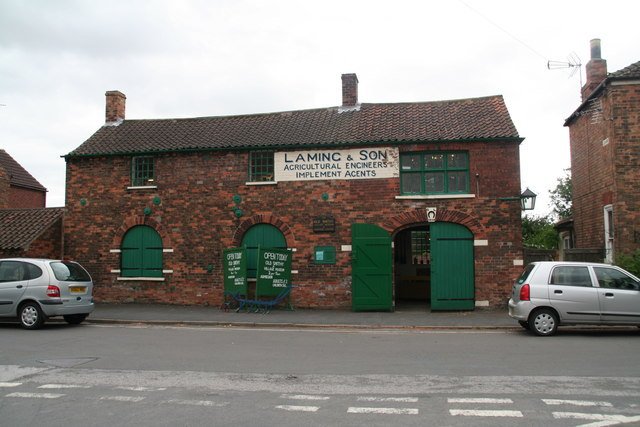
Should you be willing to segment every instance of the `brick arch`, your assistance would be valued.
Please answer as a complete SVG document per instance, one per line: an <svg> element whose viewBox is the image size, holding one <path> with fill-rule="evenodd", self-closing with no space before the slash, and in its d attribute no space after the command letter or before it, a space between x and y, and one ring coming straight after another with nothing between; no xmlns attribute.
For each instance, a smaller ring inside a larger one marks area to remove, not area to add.
<svg viewBox="0 0 640 427"><path fill-rule="evenodd" d="M271 214L258 214L244 220L236 229L233 236L233 243L235 247L240 247L242 243L242 238L248 229L257 224L269 224L274 226L282 232L287 242L287 247L295 247L295 237L290 227L280 218Z"/></svg>
<svg viewBox="0 0 640 427"><path fill-rule="evenodd" d="M485 237L486 231L484 227L476 218L458 210L444 209L438 208L436 214L436 222L449 222L463 225L471 231L476 239ZM427 223L427 211L425 207L404 212L390 218L382 224L382 227L391 233L397 230L419 223Z"/></svg>
<svg viewBox="0 0 640 427"><path fill-rule="evenodd" d="M119 248L121 244L124 234L131 228L138 225L145 225L154 229L160 236L162 240L163 247L168 248L172 248L173 246L171 237L166 231L164 226L152 217L145 215L131 215L125 218L119 229L115 230L112 242L112 248Z"/></svg>

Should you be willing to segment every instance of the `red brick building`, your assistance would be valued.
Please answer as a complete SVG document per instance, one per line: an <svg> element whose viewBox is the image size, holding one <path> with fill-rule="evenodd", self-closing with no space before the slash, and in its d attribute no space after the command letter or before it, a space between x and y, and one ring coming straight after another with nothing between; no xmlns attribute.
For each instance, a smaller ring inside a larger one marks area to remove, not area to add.
<svg viewBox="0 0 640 427"><path fill-rule="evenodd" d="M45 208L47 190L26 170L4 150L0 149L0 257L20 257L61 258L63 254L63 224L64 208Z"/></svg>
<svg viewBox="0 0 640 427"><path fill-rule="evenodd" d="M13 208L44 208L46 205L46 188L39 183L36 179L17 162L4 150L0 148L0 209Z"/></svg>
<svg viewBox="0 0 640 427"><path fill-rule="evenodd" d="M342 75L343 105L309 110L235 116L148 120L125 120L125 95L116 91L106 92L106 124L66 157L67 167L65 243L66 253L87 267L96 281L95 296L102 301L219 305L223 299L222 250L245 245L251 254L258 246L285 247L293 249L293 304L300 307L372 309L389 310L404 304L418 304L435 310L504 305L522 264L519 149L521 141L501 96L433 102L376 104L359 102L357 76ZM249 255L249 275L256 270Z"/></svg>
<svg viewBox="0 0 640 427"><path fill-rule="evenodd" d="M628 254L640 248L640 143L640 61L616 72L608 73L606 60L602 59L600 40L595 38L591 43L591 58L586 67L587 81L582 90L582 103L565 122L570 132L574 239L575 247L582 250L590 249L599 254L598 259L613 262L617 254Z"/></svg>

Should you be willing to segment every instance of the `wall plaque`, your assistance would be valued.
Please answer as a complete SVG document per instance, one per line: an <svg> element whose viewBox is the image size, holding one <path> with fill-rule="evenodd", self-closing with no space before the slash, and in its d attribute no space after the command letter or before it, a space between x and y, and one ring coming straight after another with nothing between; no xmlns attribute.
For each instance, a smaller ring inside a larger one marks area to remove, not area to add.
<svg viewBox="0 0 640 427"><path fill-rule="evenodd" d="M324 215L322 216L318 216L313 218L313 233L335 233L335 218L330 215Z"/></svg>

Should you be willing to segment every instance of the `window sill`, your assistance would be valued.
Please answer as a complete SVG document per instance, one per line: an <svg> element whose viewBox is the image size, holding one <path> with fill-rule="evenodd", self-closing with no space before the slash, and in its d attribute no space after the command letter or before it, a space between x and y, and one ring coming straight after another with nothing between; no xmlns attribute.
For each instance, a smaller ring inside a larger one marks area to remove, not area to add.
<svg viewBox="0 0 640 427"><path fill-rule="evenodd" d="M156 282L160 282L165 281L165 278L161 277L117 277L118 282L119 281L143 281Z"/></svg>
<svg viewBox="0 0 640 427"><path fill-rule="evenodd" d="M150 190L157 189L157 186L155 185L150 185L146 186L129 186L128 185L127 190Z"/></svg>
<svg viewBox="0 0 640 427"><path fill-rule="evenodd" d="M254 186L273 185L277 185L278 182L276 181L256 181L254 182L246 182L245 185L250 186Z"/></svg>
<svg viewBox="0 0 640 427"><path fill-rule="evenodd" d="M411 195L395 196L395 199L402 200L426 200L449 199L457 199L476 198L475 194L440 194L436 195Z"/></svg>

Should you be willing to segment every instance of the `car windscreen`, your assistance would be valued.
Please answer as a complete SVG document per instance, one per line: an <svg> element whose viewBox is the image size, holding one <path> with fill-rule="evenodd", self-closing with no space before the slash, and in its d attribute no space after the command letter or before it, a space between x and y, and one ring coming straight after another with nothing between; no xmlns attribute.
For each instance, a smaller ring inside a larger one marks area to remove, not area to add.
<svg viewBox="0 0 640 427"><path fill-rule="evenodd" d="M51 262L50 264L55 276L57 280L62 281L75 281L84 282L91 281L89 274L78 264L72 262L63 261L59 262Z"/></svg>
<svg viewBox="0 0 640 427"><path fill-rule="evenodd" d="M531 272L534 268L536 264L528 264L520 276L517 280L518 285L519 284L523 284L527 279Z"/></svg>

